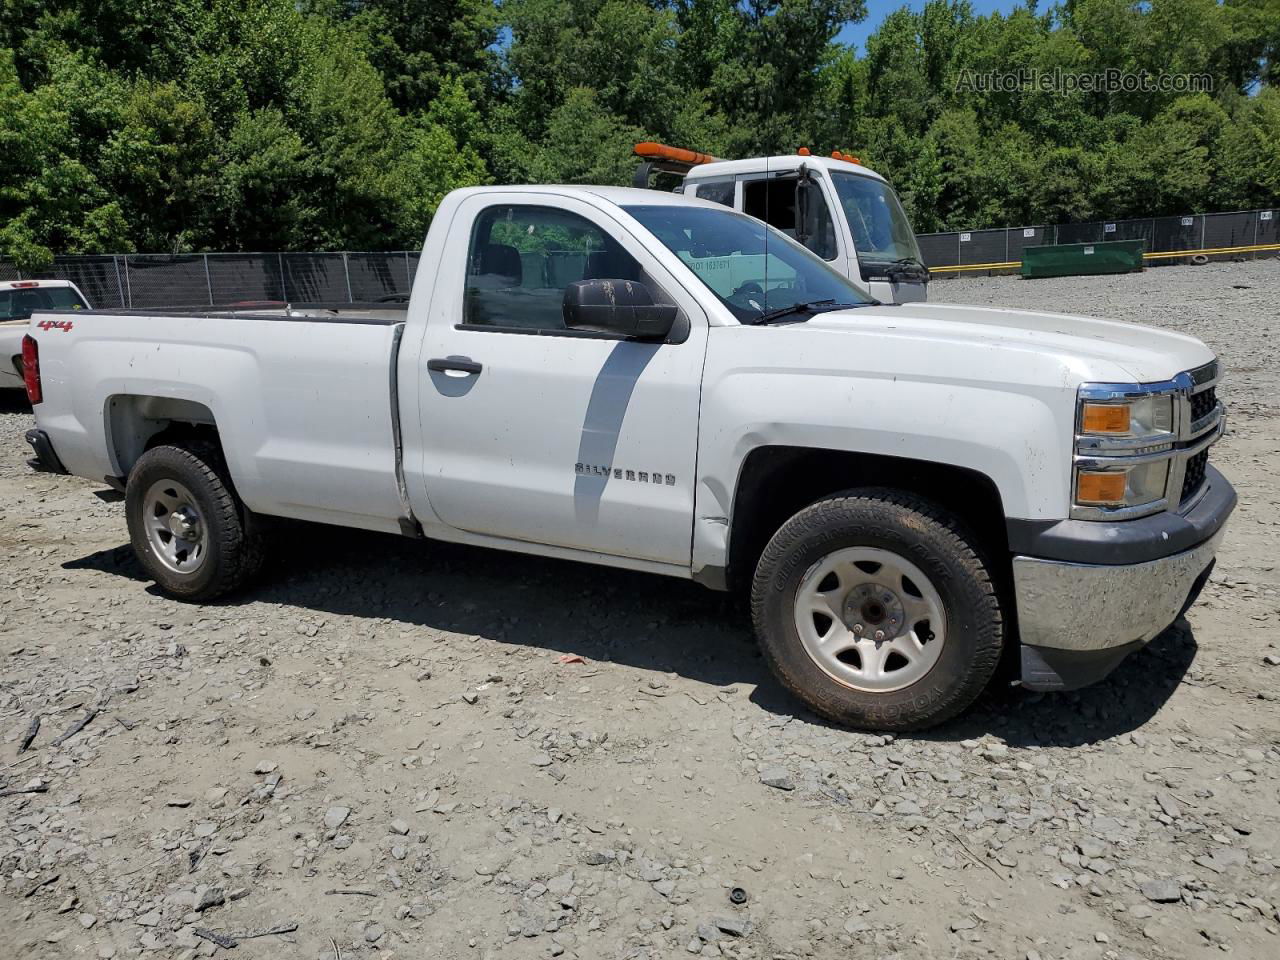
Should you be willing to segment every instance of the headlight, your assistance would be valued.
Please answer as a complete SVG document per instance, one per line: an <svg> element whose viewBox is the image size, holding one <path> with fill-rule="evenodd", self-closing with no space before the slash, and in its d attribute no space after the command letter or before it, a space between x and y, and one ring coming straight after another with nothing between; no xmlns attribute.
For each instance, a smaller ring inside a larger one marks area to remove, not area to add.
<svg viewBox="0 0 1280 960"><path fill-rule="evenodd" d="M1082 386L1077 408L1073 486L1073 516L1088 519L1107 519L1140 516L1159 509L1164 505L1176 437L1175 432L1174 395L1172 390L1097 384Z"/></svg>
<svg viewBox="0 0 1280 960"><path fill-rule="evenodd" d="M1082 435L1105 437L1149 438L1169 434L1168 440L1172 443L1173 417L1173 397L1165 395L1144 397L1130 400L1109 401L1083 400L1080 405L1079 430Z"/></svg>
<svg viewBox="0 0 1280 960"><path fill-rule="evenodd" d="M1165 495L1170 461L1164 459L1146 463L1102 470L1081 468L1077 471L1076 488L1076 503L1085 506L1120 507L1141 505L1161 500Z"/></svg>

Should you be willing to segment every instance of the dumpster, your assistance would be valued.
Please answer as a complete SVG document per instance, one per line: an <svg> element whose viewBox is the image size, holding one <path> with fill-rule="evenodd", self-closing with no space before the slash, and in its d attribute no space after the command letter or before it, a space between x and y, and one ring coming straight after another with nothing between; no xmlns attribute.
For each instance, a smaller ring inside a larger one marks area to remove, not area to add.
<svg viewBox="0 0 1280 960"><path fill-rule="evenodd" d="M1023 248L1021 273L1024 278L1034 278L1131 272L1143 269L1144 239L1089 243L1033 246Z"/></svg>

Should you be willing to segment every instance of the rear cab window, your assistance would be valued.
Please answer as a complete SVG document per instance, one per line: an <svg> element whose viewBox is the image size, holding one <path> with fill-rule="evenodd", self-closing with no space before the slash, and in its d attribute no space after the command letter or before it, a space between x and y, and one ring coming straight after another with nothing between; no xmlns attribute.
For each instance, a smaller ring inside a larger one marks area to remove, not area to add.
<svg viewBox="0 0 1280 960"><path fill-rule="evenodd" d="M83 310L89 308L84 300L71 287L32 287L0 290L0 321L29 319L33 312L51 310Z"/></svg>
<svg viewBox="0 0 1280 960"><path fill-rule="evenodd" d="M721 204L732 208L735 202L736 184L735 180L731 178L722 180L709 180L701 181L696 184L696 193L694 194L697 198Z"/></svg>

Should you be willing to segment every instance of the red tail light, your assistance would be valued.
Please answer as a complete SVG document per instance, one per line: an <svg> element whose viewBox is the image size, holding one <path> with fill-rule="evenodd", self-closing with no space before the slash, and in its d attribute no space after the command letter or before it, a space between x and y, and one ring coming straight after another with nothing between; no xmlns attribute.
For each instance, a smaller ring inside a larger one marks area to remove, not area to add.
<svg viewBox="0 0 1280 960"><path fill-rule="evenodd" d="M34 406L42 402L42 386L40 372L38 343L31 335L25 335L22 342L22 351L24 382L29 402Z"/></svg>

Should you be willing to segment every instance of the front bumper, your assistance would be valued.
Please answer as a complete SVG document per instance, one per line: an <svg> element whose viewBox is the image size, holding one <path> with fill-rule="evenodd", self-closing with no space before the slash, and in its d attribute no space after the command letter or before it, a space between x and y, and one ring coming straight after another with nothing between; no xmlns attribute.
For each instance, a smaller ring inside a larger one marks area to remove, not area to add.
<svg viewBox="0 0 1280 960"><path fill-rule="evenodd" d="M1225 531L1224 522L1236 504L1236 494L1223 476L1211 467L1206 479L1206 492L1184 516L1173 515L1185 527L1208 535L1187 549L1169 532L1169 518L1114 522L1086 522L1090 539L1107 532L1096 528L1117 528L1112 538L1127 541L1121 554L1142 559L1126 563L1083 563L1075 559L1082 551L1078 544L1063 550L1071 559L1014 555L1013 574L1022 649L1022 683L1033 689L1073 689L1101 679L1131 652L1143 646L1174 622L1195 600L1207 579ZM1162 545L1167 553L1152 557Z"/></svg>

